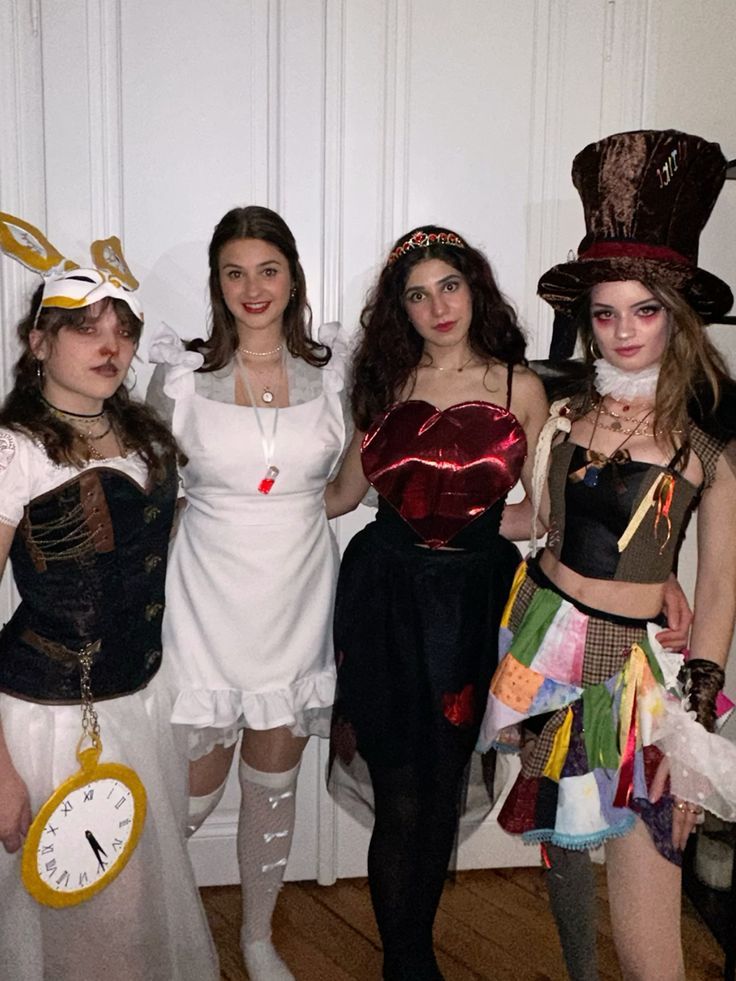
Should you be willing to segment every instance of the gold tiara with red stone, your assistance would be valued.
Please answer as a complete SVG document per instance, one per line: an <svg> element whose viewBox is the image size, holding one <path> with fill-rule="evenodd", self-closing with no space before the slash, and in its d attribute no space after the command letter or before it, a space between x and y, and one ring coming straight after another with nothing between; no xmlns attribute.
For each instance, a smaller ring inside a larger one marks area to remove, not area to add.
<svg viewBox="0 0 736 981"><path fill-rule="evenodd" d="M139 284L131 272L123 256L121 244L117 236L93 242L90 249L94 266L82 268L75 262L64 257L35 226L10 214L0 212L0 251L41 276L44 282L43 296L39 310L50 307L76 309L88 306L105 297L121 299L127 304L138 319L144 321L140 303L134 293Z"/></svg>
<svg viewBox="0 0 736 981"><path fill-rule="evenodd" d="M433 245L444 245L464 249L467 245L458 235L449 231L427 231L421 229L411 234L406 240L395 247L388 257L387 266L391 265L404 255L414 249L427 248Z"/></svg>

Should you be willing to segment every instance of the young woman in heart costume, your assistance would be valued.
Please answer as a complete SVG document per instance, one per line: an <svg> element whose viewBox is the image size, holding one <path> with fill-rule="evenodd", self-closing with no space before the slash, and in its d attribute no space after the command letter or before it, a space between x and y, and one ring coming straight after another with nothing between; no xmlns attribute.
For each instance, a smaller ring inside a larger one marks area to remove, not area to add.
<svg viewBox="0 0 736 981"><path fill-rule="evenodd" d="M524 364L525 342L512 309L500 293L486 258L450 230L427 225L398 239L361 316L363 334L355 357L352 403L357 432L340 473L325 494L330 517L354 508L371 483L380 496L376 520L353 538L344 556L338 587L335 627L339 698L332 727L335 750L346 764L356 748L369 767L375 801L375 824L368 857L371 894L384 948L385 979L440 979L432 944L432 928L455 836L461 782L475 743L497 654L498 623L520 555L507 537L528 537L529 512L512 505L504 510L506 493L521 479L526 486L531 475L529 449L546 417L546 401L540 381Z"/></svg>

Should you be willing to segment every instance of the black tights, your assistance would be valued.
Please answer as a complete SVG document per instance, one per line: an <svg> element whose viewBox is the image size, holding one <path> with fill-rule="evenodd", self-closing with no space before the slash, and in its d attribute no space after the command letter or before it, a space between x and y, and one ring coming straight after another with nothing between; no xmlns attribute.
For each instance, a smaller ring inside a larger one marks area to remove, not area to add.
<svg viewBox="0 0 736 981"><path fill-rule="evenodd" d="M443 746L439 753L429 751L426 758L414 764L395 766L369 764L375 800L375 824L368 854L368 871L371 896L384 951L384 980L389 981L437 981L442 978L433 951L432 929L456 835L461 787L470 749L450 741L451 746Z"/></svg>

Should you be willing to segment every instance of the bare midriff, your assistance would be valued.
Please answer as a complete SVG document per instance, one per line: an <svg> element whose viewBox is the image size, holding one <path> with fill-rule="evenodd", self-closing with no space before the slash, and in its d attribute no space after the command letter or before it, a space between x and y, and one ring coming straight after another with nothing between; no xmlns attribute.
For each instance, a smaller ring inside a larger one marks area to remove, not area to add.
<svg viewBox="0 0 736 981"><path fill-rule="evenodd" d="M551 552L545 550L540 561L540 568L559 590L584 605L594 609L620 616L635 619L652 619L658 616L662 610L664 587L664 583L634 583L592 579L582 576L557 560Z"/></svg>

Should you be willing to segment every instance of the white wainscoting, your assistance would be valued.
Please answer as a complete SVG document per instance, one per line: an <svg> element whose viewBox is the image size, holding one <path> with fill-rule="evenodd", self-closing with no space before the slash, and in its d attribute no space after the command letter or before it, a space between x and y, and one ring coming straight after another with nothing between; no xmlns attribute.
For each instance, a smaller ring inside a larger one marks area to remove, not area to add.
<svg viewBox="0 0 736 981"><path fill-rule="evenodd" d="M0 7L4 57L0 62L0 207L46 228L51 241L76 260L85 260L91 239L118 233L141 287L149 337L162 319L188 337L202 334L206 324L207 243L217 219L234 204L261 203L279 210L294 230L305 267L316 323L340 318L352 332L367 292L393 239L414 225L432 221L456 228L488 252L503 290L515 301L528 331L531 356L545 356L551 331L551 312L534 296L538 275L577 246L583 232L580 204L568 178L572 155L586 143L611 131L648 125L677 125L698 131L697 97L708 103L708 133L736 153L736 118L724 108L734 88L729 46L736 28L736 9L730 0L515 0L156 0L4 0ZM337 808L324 789L325 745L312 744L305 757L300 780L297 834L288 877L327 881L364 872L366 832ZM231 785L221 806L191 843L192 854L201 882L235 881L236 786ZM502 835L491 814L459 850L460 867L533 863L537 854ZM0 264L0 370L6 383L15 354L12 334L34 279L5 259ZM728 217L718 217L707 244L708 256L735 255L733 193ZM342 545L367 520L367 510L336 523ZM14 602L7 574L0 595L0 606L7 617ZM727 57L710 62L697 53L724 46ZM137 367L142 391L148 368Z"/></svg>

